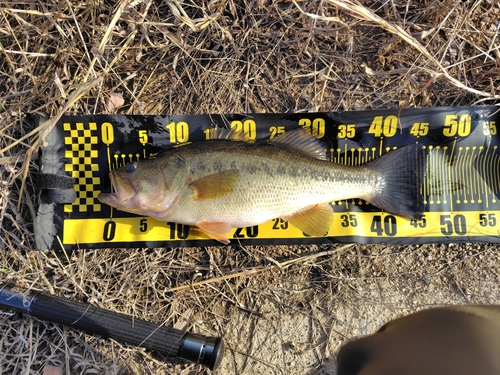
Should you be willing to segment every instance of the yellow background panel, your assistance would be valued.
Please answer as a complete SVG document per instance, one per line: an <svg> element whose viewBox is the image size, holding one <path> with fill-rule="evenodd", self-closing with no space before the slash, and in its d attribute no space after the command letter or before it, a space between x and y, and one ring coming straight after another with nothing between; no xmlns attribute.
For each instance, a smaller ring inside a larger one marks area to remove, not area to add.
<svg viewBox="0 0 500 375"><path fill-rule="evenodd" d="M335 213L334 223L327 236L336 237L363 236L377 238L440 237L464 237L499 236L500 232L497 225L490 220L500 220L500 211L481 212L461 212L449 213L434 212L425 214L425 227L422 221L416 222L396 216L383 213L348 213L350 219L356 218L356 226L346 224L344 213ZM132 217L130 218L119 218L111 220L106 218L96 219L67 219L64 223L63 244L73 244L115 242L178 241L177 224L163 222L147 217ZM235 234L241 239L251 237L257 239L284 239L305 238L304 234L298 229L281 221L274 220L258 226L258 235L253 228L234 229L231 238L235 238ZM192 240L209 239L206 235L196 230L192 230L187 239ZM396 231L391 227L386 227L383 220L388 216L395 217L397 225ZM373 221L375 216L380 216L380 223L377 228L373 228ZM144 226L147 225L147 230L143 232ZM481 221L480 214L485 215ZM105 224L111 221L115 224Z"/></svg>

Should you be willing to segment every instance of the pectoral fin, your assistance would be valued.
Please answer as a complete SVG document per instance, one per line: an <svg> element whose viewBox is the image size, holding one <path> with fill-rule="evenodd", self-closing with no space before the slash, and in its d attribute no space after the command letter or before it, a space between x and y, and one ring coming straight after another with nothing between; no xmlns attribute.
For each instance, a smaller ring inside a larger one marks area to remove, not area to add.
<svg viewBox="0 0 500 375"><path fill-rule="evenodd" d="M300 211L284 219L289 221L294 226L301 230L305 233L312 236L323 236L328 233L333 223L333 208L328 204L319 204Z"/></svg>
<svg viewBox="0 0 500 375"><path fill-rule="evenodd" d="M213 199L223 197L231 193L233 190L238 180L239 176L237 171L229 170L212 174L193 181L188 186L193 190L194 196L194 200L200 200Z"/></svg>
<svg viewBox="0 0 500 375"><path fill-rule="evenodd" d="M195 225L198 227L204 232L211 238L225 244L229 244L230 242L228 238L233 228L227 223L221 222L200 222Z"/></svg>

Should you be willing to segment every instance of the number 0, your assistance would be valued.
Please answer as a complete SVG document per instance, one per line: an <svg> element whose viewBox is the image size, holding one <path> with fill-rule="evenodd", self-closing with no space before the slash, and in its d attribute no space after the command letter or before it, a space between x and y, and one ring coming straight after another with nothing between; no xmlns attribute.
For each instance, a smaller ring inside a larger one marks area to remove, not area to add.
<svg viewBox="0 0 500 375"><path fill-rule="evenodd" d="M111 123L107 122L106 122L101 125L101 137L104 144L108 145L108 146L114 142L114 129Z"/></svg>
<svg viewBox="0 0 500 375"><path fill-rule="evenodd" d="M114 239L116 231L116 222L112 221L108 221L104 224L103 233L103 240L106 241L110 241Z"/></svg>

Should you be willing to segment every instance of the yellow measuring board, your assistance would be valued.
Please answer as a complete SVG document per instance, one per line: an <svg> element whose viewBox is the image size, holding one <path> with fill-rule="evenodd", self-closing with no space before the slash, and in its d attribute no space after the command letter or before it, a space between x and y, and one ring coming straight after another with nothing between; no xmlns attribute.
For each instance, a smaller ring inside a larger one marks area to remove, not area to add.
<svg viewBox="0 0 500 375"><path fill-rule="evenodd" d="M444 236L448 238L467 236L473 243L474 237L493 236L500 236L500 229L497 225L497 218L500 218L500 211L482 212L463 211L450 213L446 212L428 212L421 221L411 220L384 213L379 214L369 213L346 214L334 213L334 222L326 237L356 237L361 230L365 236L372 238L418 238L422 237L433 238ZM65 222L66 227L64 232L63 243L73 245L83 245L89 243L128 243L143 242L146 237L148 242L175 241L183 241L210 240L208 236L197 230L190 230L189 226L171 222L163 222L147 217L131 217L133 218L103 219L70 219ZM230 238L237 240L250 239L301 239L306 237L300 230L290 225L282 219L274 219L271 221L257 226L234 229Z"/></svg>
<svg viewBox="0 0 500 375"><path fill-rule="evenodd" d="M288 244L328 242L401 243L498 241L497 221L500 217L500 141L497 134L498 115L496 107L458 107L398 110L296 114L136 116L64 116L52 132L57 132L42 154L41 163L46 174L70 177L75 181L70 195L55 194L52 185L39 210L52 212L49 234L38 225L41 247L57 248L60 240L66 249L109 247L128 247L219 245L199 230L178 223L164 222L115 210L97 200L99 192L110 192L109 171L183 144L206 140L211 127L230 127L242 132L251 140L273 137L300 126L326 142L325 152L333 163L348 165L364 164L390 151L413 143L426 152L426 175L421 188L426 207L422 220L410 220L383 212L359 199L331 203L334 210L333 225L326 236L313 239L280 218L257 226L234 229L231 238L233 244ZM53 162L54 154L60 155L59 164Z"/></svg>

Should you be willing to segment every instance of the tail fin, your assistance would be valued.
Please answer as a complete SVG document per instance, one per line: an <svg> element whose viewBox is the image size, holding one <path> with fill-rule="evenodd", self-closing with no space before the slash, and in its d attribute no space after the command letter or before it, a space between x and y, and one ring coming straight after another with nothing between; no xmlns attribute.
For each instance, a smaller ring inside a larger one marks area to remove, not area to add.
<svg viewBox="0 0 500 375"><path fill-rule="evenodd" d="M410 145L388 153L370 162L368 165L377 175L377 180L375 192L369 200L375 206L388 212L412 219L421 219L424 209L424 200L421 192L422 184L424 178L426 161L426 152L418 145Z"/></svg>

